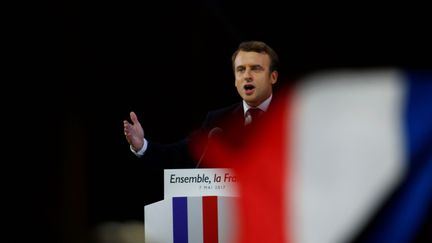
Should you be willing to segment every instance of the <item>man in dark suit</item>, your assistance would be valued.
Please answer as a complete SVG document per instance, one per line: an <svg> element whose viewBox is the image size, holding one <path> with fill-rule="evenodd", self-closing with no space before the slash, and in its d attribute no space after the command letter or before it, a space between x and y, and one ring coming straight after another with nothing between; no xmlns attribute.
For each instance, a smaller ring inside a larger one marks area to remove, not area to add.
<svg viewBox="0 0 432 243"><path fill-rule="evenodd" d="M257 41L242 42L232 56L232 65L235 76L235 85L239 94L243 101L225 108L209 112L198 133L208 134L209 138L218 134L222 134L225 136L236 134L245 127L247 127L259 114L267 111L273 98L273 85L277 82L278 76L278 68L279 60L277 54L273 49L263 42ZM199 166L203 155L205 154L206 144L202 148L201 157L197 158L192 155L190 149L190 143L194 138L194 134L176 143L170 144L159 144L145 140L144 131L134 112L130 112L130 116L131 122L124 120L124 134L130 146L131 151L138 156L150 161L156 161L157 164L165 168L186 168ZM231 141L234 136L230 136Z"/></svg>

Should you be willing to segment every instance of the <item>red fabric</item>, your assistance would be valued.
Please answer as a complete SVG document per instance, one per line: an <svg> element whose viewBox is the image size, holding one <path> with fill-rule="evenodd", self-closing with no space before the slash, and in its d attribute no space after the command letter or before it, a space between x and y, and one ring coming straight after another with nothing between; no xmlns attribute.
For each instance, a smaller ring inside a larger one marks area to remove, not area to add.
<svg viewBox="0 0 432 243"><path fill-rule="evenodd" d="M245 142L242 146L233 148L222 141L216 141L208 150L208 161L217 161L209 166L233 168L239 179L239 189L240 195L238 207L239 231L238 243L270 242L274 243L291 242L290 222L285 219L289 218L290 200L288 190L291 178L288 166L291 152L286 150L289 146L290 131L286 131L289 127L291 108L290 96L278 103L273 102L271 111L268 111L252 129L247 130L247 134L240 134L245 137Z"/></svg>

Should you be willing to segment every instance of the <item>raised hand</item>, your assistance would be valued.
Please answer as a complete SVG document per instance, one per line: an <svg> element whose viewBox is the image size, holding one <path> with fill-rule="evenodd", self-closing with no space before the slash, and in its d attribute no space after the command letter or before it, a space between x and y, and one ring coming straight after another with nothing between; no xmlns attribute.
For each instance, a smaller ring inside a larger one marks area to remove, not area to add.
<svg viewBox="0 0 432 243"><path fill-rule="evenodd" d="M131 124L129 121L125 120L123 121L124 125L124 134L128 143L132 146L133 151L138 151L143 147L144 143L144 131L135 113L132 111L130 114Z"/></svg>

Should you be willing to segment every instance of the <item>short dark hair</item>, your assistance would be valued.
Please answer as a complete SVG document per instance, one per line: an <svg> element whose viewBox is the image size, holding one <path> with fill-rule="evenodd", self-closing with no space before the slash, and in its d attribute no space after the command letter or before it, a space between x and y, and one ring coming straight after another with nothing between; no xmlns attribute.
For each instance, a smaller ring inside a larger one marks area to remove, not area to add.
<svg viewBox="0 0 432 243"><path fill-rule="evenodd" d="M270 59L270 73L274 71L278 71L279 65L279 59L277 53L269 46L265 43L261 41L246 41L240 43L237 50L233 53L232 58L232 63L233 71L235 68L234 63L236 57L240 51L250 52L265 53L269 55Z"/></svg>

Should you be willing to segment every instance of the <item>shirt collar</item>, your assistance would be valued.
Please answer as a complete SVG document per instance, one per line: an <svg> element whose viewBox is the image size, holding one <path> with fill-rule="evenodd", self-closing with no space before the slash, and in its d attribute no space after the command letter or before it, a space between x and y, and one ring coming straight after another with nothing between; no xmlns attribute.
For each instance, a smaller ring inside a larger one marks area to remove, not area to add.
<svg viewBox="0 0 432 243"><path fill-rule="evenodd" d="M257 107L252 107L249 105L243 100L243 108L244 114L246 117L246 112L251 108L258 108L264 111L265 112L266 112L269 106L272 99L272 95L270 95L270 97L265 100Z"/></svg>

